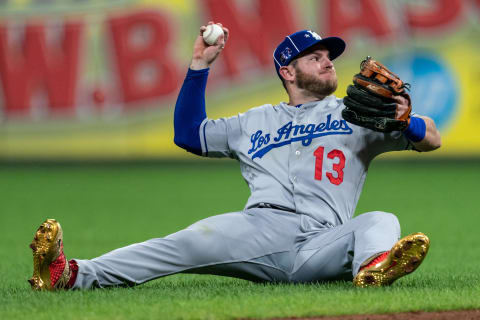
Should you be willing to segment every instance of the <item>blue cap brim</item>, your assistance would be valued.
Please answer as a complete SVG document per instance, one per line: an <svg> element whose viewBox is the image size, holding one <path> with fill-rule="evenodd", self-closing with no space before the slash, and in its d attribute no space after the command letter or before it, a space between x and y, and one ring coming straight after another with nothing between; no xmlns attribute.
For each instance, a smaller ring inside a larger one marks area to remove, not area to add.
<svg viewBox="0 0 480 320"><path fill-rule="evenodd" d="M346 47L346 44L343 39L342 39L338 37L327 37L319 41L306 49L307 50L315 46L319 45L323 45L328 49L329 53L329 60L333 60L339 56L343 53Z"/></svg>

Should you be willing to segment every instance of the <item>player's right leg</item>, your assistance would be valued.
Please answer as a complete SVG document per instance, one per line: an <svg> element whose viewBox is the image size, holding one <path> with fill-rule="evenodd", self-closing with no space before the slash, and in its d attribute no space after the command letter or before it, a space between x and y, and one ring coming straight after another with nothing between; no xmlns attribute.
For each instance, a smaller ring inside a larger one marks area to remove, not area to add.
<svg viewBox="0 0 480 320"><path fill-rule="evenodd" d="M33 261L34 267L32 278L28 280L34 290L49 290L68 289L72 287L75 281L78 267L74 261L67 261L63 252L63 232L59 223L53 219L47 219L37 230L34 238L30 246L33 252Z"/></svg>
<svg viewBox="0 0 480 320"><path fill-rule="evenodd" d="M289 278L286 271L292 266L284 266L282 261L293 261L293 257L289 259L283 256L293 254L291 249L296 240L299 221L299 217L290 213L272 212L268 209L250 209L243 212L224 214L203 219L187 228L163 238L157 238L118 249L91 260L74 260L78 265L78 272L73 288L86 288L136 285L160 277L182 272L193 273L202 273L224 275L260 281L285 281ZM54 253L48 260L40 260L44 270L49 269L51 263L59 252L58 246L49 245ZM48 272L34 272L41 275L37 277L46 283L50 277ZM49 289L49 287L36 289Z"/></svg>

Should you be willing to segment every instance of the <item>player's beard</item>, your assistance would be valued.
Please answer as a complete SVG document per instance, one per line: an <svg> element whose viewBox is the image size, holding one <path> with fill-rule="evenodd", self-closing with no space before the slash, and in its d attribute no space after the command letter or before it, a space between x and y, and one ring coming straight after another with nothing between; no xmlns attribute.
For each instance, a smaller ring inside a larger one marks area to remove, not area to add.
<svg viewBox="0 0 480 320"><path fill-rule="evenodd" d="M337 88L337 80L336 76L331 78L327 80L322 80L317 78L313 75L305 73L296 66L296 77L295 81L298 88L303 89L312 93L316 96L327 96L333 93Z"/></svg>

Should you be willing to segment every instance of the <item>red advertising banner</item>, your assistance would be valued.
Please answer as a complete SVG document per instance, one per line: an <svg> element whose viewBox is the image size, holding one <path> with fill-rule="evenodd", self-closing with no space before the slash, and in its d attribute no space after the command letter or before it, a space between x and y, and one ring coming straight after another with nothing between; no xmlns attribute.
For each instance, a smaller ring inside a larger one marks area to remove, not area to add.
<svg viewBox="0 0 480 320"><path fill-rule="evenodd" d="M400 74L405 73L416 89L413 93L414 110L433 117L446 137L447 149L436 154L480 154L480 139L476 132L466 129L472 120L480 118L479 103L470 84L472 75L479 72L477 51L479 31L480 1L433 0L416 3L405 1L388 2L377 0L335 0L313 1L271 0L236 1L232 0L169 1L83 1L81 5L76 1L49 1L42 5L34 1L18 4L0 3L0 112L2 124L0 128L0 159L51 159L156 158L185 156L184 152L173 145L172 118L174 103L188 65L194 39L198 33L199 26L211 20L221 22L230 29L231 35L227 46L211 72L207 94L209 117L230 115L264 103L277 103L286 97L273 68L272 51L286 35L301 29L313 29L323 36L338 35L347 41L347 50L343 57L335 61L341 85L336 95L341 97L364 56L371 55L384 62ZM425 83L432 85L443 94L441 101L438 95L425 96Z"/></svg>

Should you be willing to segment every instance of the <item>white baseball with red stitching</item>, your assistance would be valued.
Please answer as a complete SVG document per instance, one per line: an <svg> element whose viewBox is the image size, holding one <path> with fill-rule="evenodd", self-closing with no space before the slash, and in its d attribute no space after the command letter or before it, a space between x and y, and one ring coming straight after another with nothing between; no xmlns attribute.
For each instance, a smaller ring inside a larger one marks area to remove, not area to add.
<svg viewBox="0 0 480 320"><path fill-rule="evenodd" d="M214 45L217 41L220 36L224 33L222 28L217 24L211 24L206 27L206 29L203 34L203 38L205 42L209 45Z"/></svg>

